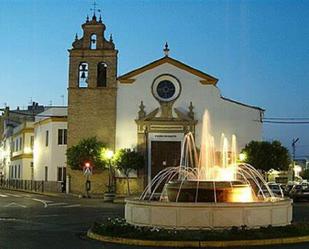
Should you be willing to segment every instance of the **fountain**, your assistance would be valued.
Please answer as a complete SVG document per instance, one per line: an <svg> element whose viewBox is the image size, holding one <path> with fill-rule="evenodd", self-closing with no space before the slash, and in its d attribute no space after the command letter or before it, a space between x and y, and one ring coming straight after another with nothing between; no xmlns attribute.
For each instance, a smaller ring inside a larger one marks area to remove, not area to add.
<svg viewBox="0 0 309 249"><path fill-rule="evenodd" d="M219 157L215 152L215 144L210 132L208 111L206 111L203 118L202 138L199 156L196 148L193 135L189 133L185 135L181 152L180 167L167 167L157 174L145 189L139 199L126 199L125 216L128 223L140 226L152 226L177 229L194 229L225 228L235 226L246 226L252 228L271 225L276 226L283 226L291 223L292 215L292 200L285 198L275 197L260 173L251 165L237 162L237 153L236 136L232 135L230 147L228 139L223 133L221 137Z"/></svg>

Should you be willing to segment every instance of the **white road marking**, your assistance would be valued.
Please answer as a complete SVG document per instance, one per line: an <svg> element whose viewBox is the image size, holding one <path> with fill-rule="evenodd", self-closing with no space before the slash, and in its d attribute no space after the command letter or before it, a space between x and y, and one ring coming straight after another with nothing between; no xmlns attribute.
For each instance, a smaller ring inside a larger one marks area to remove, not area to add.
<svg viewBox="0 0 309 249"><path fill-rule="evenodd" d="M18 220L16 218L4 217L0 217L0 221L13 221Z"/></svg>
<svg viewBox="0 0 309 249"><path fill-rule="evenodd" d="M65 208L78 207L82 205L80 204L71 204L73 205L69 205L62 207Z"/></svg>
<svg viewBox="0 0 309 249"><path fill-rule="evenodd" d="M26 208L26 206L24 205L13 202L3 207L21 207Z"/></svg>
<svg viewBox="0 0 309 249"><path fill-rule="evenodd" d="M59 214L47 214L45 215L37 215L33 217L51 217L62 216Z"/></svg>
<svg viewBox="0 0 309 249"><path fill-rule="evenodd" d="M68 203L50 203L52 204L48 204L48 206L58 206L65 205Z"/></svg>
<svg viewBox="0 0 309 249"><path fill-rule="evenodd" d="M42 200L34 198L32 198L32 200L43 203L44 204L44 208L46 208L49 202L52 202L50 201Z"/></svg>
<svg viewBox="0 0 309 249"><path fill-rule="evenodd" d="M0 194L0 197L9 197L6 195Z"/></svg>
<svg viewBox="0 0 309 249"><path fill-rule="evenodd" d="M5 193L8 195L14 197L18 197L18 198L22 197L22 196L14 194L9 193Z"/></svg>

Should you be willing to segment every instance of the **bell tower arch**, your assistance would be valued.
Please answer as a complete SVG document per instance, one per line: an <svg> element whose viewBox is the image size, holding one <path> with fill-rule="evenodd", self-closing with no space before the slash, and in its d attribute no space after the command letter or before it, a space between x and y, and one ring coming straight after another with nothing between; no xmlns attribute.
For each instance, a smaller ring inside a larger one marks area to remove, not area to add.
<svg viewBox="0 0 309 249"><path fill-rule="evenodd" d="M69 49L69 69L68 92L68 148L76 144L82 139L95 136L107 145L110 149L114 150L115 146L116 116L117 74L117 56L118 52L115 47L112 37L105 39L105 33L106 27L102 21L101 15L97 20L95 11L91 20L87 17L86 21L82 26L83 33L80 38L76 35L71 49ZM79 172L81 176L77 176L78 172L68 169L68 172L71 176L71 190L74 192L82 192L84 187L82 184L78 183L82 179L82 172ZM95 185L91 188L95 191Z"/></svg>

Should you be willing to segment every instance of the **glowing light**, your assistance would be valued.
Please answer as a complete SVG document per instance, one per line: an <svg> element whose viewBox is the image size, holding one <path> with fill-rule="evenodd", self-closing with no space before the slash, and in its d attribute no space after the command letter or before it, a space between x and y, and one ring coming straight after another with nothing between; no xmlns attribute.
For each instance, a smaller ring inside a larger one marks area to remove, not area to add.
<svg viewBox="0 0 309 249"><path fill-rule="evenodd" d="M296 166L295 164L294 169L295 176L299 176L299 174L302 170L301 166L297 165Z"/></svg>
<svg viewBox="0 0 309 249"><path fill-rule="evenodd" d="M242 186L238 187L236 186L234 187L233 187L231 195L231 202L253 202L252 190L250 186Z"/></svg>
<svg viewBox="0 0 309 249"><path fill-rule="evenodd" d="M105 153L105 155L107 159L111 159L113 157L114 153L112 150L106 150Z"/></svg>
<svg viewBox="0 0 309 249"><path fill-rule="evenodd" d="M111 160L113 158L114 154L115 153L111 150L106 148L102 148L101 153L101 159L104 160Z"/></svg>
<svg viewBox="0 0 309 249"><path fill-rule="evenodd" d="M239 156L239 160L241 161L245 161L247 159L247 155L244 153L240 153Z"/></svg>
<svg viewBox="0 0 309 249"><path fill-rule="evenodd" d="M24 153L27 154L28 154L32 153L32 149L29 147L25 147L24 149Z"/></svg>
<svg viewBox="0 0 309 249"><path fill-rule="evenodd" d="M90 163L88 162L86 162L85 165L86 168L89 168L90 167Z"/></svg>

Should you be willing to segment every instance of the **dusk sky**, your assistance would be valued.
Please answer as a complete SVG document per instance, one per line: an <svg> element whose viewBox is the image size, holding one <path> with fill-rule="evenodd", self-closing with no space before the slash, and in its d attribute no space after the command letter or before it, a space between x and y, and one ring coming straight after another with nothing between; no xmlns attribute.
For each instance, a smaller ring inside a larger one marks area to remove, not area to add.
<svg viewBox="0 0 309 249"><path fill-rule="evenodd" d="M149 63L163 56L163 45L167 40L171 49L170 56L218 78L218 86L223 96L238 101L266 109L265 117L305 118L309 118L309 1L260 0L254 1L201 1L193 0L189 1L173 0L166 1L156 0L151 1L117 0L97 0L97 4L102 11L102 18L107 28L106 37L112 33L118 52L118 75L122 74ZM76 32L80 37L82 33L80 25L85 22L86 14L92 15L90 10L93 0L17 0L0 0L0 45L1 51L0 70L0 109L7 104L12 109L18 106L22 108L27 106L31 100L47 105L60 105L67 102L68 62L68 52ZM264 123L263 139L270 141L278 139L291 150L292 138L300 137L295 156L309 155L309 124L297 124L289 125Z"/></svg>

